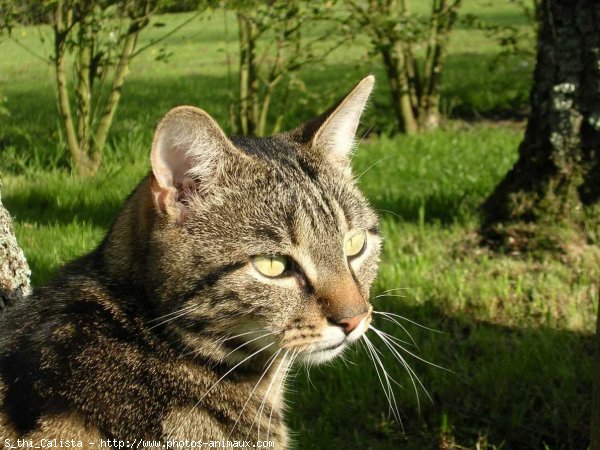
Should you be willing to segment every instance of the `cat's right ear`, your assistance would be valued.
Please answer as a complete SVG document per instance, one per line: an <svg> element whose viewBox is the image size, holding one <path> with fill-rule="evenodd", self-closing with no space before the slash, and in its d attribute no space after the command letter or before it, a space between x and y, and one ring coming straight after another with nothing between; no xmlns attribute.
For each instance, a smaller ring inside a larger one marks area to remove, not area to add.
<svg viewBox="0 0 600 450"><path fill-rule="evenodd" d="M173 109L166 114L157 127L153 141L151 153L152 178L151 187L155 204L158 210L171 216L180 222L185 218L186 206L191 195L204 195L216 181L225 155L236 149L213 118L201 109L189 106L182 106Z"/></svg>

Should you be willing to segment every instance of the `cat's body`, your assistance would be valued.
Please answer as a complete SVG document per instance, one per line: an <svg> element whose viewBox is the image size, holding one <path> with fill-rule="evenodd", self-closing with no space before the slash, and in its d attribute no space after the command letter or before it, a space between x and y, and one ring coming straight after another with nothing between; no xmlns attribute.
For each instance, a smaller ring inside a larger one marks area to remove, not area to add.
<svg viewBox="0 0 600 450"><path fill-rule="evenodd" d="M149 327L151 304L138 285L115 285L113 276L106 274L102 247L93 253L65 267L53 283L39 290L29 301L39 302L33 307L24 303L8 311L3 323L15 323L10 335L3 333L3 358L0 362L2 380L13 380L11 385L3 385L1 392L3 419L0 423L0 436L7 438L41 439L51 437L87 441L101 438L130 439L196 439L221 439L229 434L262 371L256 366L243 365L221 381L221 389L212 391L197 405L204 393L228 370L227 366L200 365L197 358L183 357L178 341L157 337ZM271 416L270 439L285 443L286 435L282 420L281 402L272 395L265 404L262 425L265 440L269 416ZM242 417L230 439L237 440L255 438L256 430L250 435L248 422ZM258 411L263 396L254 395L246 407L247 411ZM264 392L273 375L266 375L258 389Z"/></svg>
<svg viewBox="0 0 600 450"><path fill-rule="evenodd" d="M0 325L0 447L6 439L77 439L87 445L100 439L135 440L273 440L277 449L288 447L283 400L285 375L296 358L319 363L335 356L364 333L371 318L367 292L376 274L379 252L377 218L355 186L350 174L348 158L359 117L374 82L370 76L330 112L289 133L267 138L226 138L206 113L190 107L174 109L159 125L152 149L152 173L135 189L98 249L63 268L52 282L4 313Z"/></svg>

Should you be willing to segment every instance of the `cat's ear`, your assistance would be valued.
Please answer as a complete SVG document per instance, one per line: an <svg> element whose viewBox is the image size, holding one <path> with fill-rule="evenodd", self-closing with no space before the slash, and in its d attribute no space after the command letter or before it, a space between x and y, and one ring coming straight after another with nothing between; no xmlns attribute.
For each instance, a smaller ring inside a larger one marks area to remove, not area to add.
<svg viewBox="0 0 600 450"><path fill-rule="evenodd" d="M157 127L154 137L151 152L152 180L151 187L155 203L159 210L174 216L180 221L185 217L185 207L189 196L206 193L216 180L223 160L227 155L236 149L213 118L201 109L189 106L182 106L173 109L166 114Z"/></svg>
<svg viewBox="0 0 600 450"><path fill-rule="evenodd" d="M350 158L355 145L356 133L362 113L366 105L374 86L375 79L373 75L369 75L359 82L350 93L325 113L291 132L293 138L305 145L309 145L313 149L318 151L331 162L343 170L348 170L350 166Z"/></svg>

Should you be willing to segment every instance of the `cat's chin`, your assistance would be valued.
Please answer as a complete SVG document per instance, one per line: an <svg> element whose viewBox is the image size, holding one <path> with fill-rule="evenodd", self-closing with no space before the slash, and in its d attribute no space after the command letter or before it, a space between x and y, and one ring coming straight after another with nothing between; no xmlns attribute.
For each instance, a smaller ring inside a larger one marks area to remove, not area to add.
<svg viewBox="0 0 600 450"><path fill-rule="evenodd" d="M321 364L329 361L342 354L344 350L348 347L348 342L344 341L340 345L333 347L322 349L317 349L309 351L300 355L301 361L308 364Z"/></svg>

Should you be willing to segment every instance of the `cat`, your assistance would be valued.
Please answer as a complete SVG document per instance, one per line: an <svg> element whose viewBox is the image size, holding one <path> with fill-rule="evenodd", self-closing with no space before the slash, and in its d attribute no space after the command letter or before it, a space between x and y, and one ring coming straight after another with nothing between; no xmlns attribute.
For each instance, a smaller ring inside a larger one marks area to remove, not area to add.
<svg viewBox="0 0 600 450"><path fill-rule="evenodd" d="M151 172L130 195L100 245L90 253L62 268L51 282L5 310L0 326L0 445L15 445L16 439L75 439L85 447L98 448L98 439L137 440L145 439L168 440L273 440L275 448L286 449L290 443L284 417L283 393L286 376L293 362L321 363L336 357L366 332L371 320L369 291L378 271L381 241L377 216L357 187L350 164L358 123L374 85L374 77L369 75L329 111L293 130L264 138L226 136L214 119L201 109L185 106L170 110L157 126L150 155Z"/></svg>

